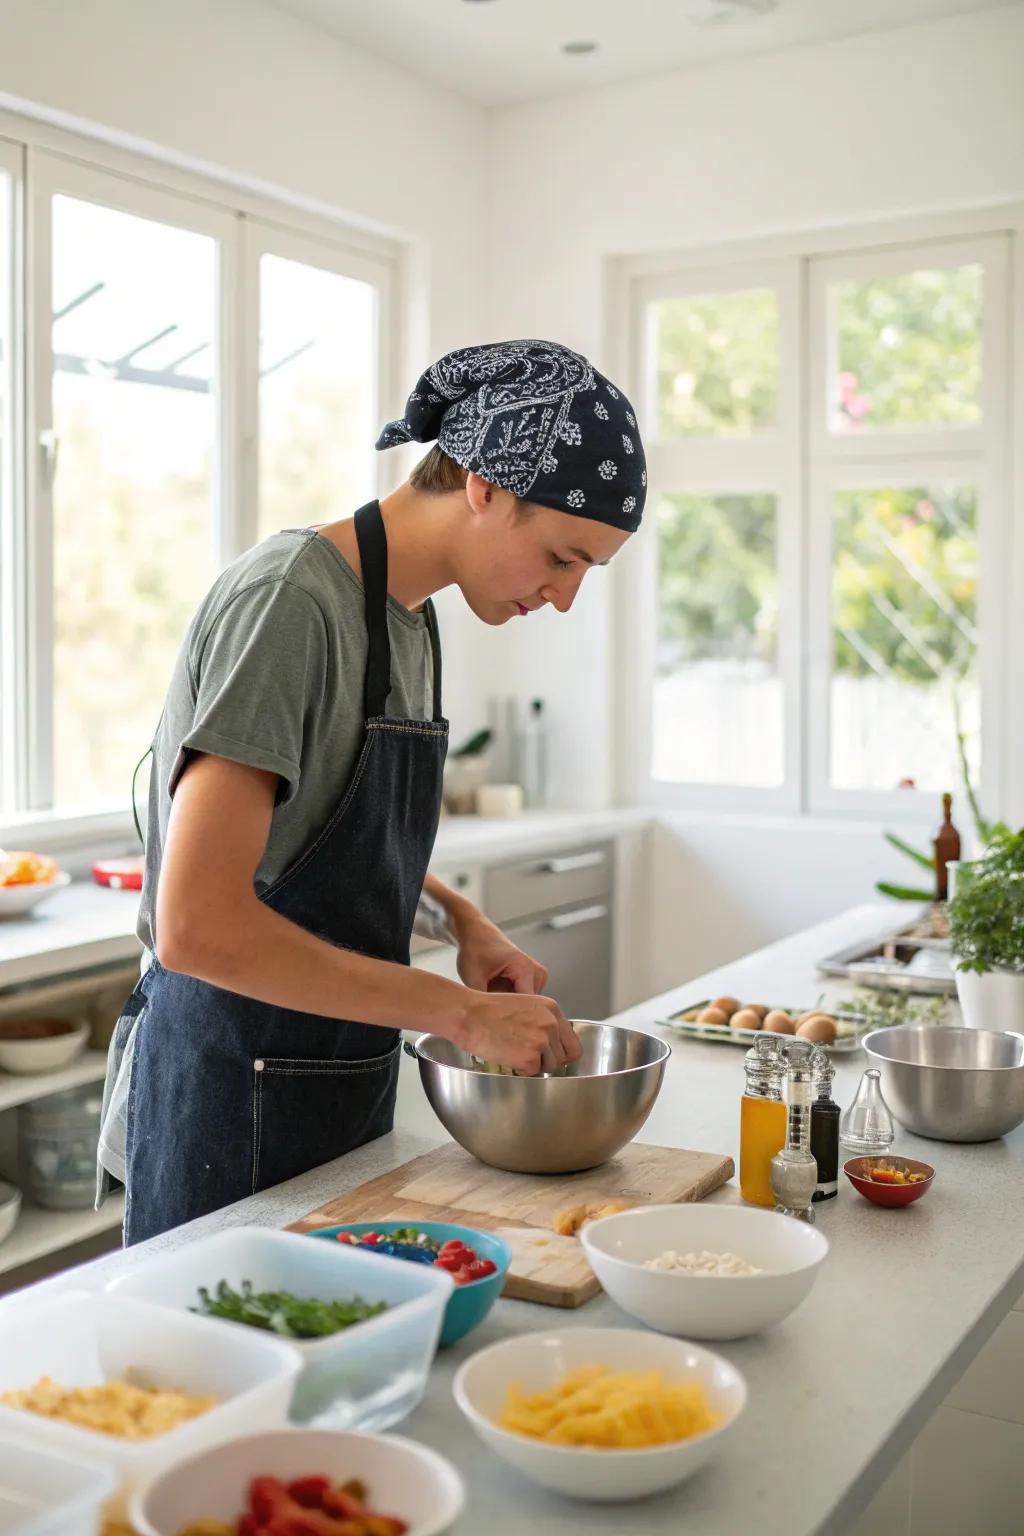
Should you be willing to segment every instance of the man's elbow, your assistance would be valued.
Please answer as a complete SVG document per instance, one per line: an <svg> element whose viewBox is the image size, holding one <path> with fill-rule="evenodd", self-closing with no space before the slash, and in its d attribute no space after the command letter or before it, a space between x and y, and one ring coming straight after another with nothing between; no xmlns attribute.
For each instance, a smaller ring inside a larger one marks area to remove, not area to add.
<svg viewBox="0 0 1024 1536"><path fill-rule="evenodd" d="M158 910L156 916L155 949L157 961L167 970L194 976L200 979L215 982L230 964L232 944L229 926L206 912L201 916L190 913L162 912Z"/></svg>

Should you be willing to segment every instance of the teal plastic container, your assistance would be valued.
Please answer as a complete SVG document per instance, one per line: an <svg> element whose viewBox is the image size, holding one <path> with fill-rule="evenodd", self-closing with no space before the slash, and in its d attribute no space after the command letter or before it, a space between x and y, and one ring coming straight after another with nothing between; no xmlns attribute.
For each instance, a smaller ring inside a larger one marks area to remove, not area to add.
<svg viewBox="0 0 1024 1536"><path fill-rule="evenodd" d="M496 1234L445 1223L408 1219L384 1222L353 1222L312 1230L308 1236L336 1242L339 1231L361 1236L374 1231L386 1236L403 1227L414 1227L442 1244L453 1239L460 1240L475 1251L480 1258L491 1260L497 1266L493 1275L455 1287L447 1304L440 1340L440 1347L451 1345L466 1336L483 1321L502 1292L512 1257L510 1246ZM388 1255L375 1255L381 1263L411 1262ZM359 1250L373 1256L373 1247L366 1247Z"/></svg>

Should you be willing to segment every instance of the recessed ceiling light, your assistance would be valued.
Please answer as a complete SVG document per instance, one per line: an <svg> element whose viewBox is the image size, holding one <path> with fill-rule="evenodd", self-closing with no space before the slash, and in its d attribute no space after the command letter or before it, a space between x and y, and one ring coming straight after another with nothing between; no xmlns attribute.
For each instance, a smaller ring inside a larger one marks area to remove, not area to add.
<svg viewBox="0 0 1024 1536"><path fill-rule="evenodd" d="M562 44L562 51L569 55L580 56L589 54L598 50L598 44L591 40L574 40Z"/></svg>

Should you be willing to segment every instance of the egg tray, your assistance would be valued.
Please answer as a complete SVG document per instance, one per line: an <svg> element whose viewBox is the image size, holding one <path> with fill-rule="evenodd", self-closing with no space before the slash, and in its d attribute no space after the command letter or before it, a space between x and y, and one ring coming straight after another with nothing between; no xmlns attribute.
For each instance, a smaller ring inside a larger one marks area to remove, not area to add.
<svg viewBox="0 0 1024 1536"><path fill-rule="evenodd" d="M656 1022L687 1038L747 1046L766 1032L762 1030L734 1028L729 1025L718 1025L685 1018L686 1014L694 1013L710 1005L712 998L687 1005L667 1017ZM828 1013L844 1031L835 1041L823 1046L831 1054L850 1054L860 1049L861 1038L873 1027L865 1014L857 1011L839 1008L831 1009L822 1006L815 1011ZM797 1018L811 1010L807 1007L797 1008L786 1007L781 1010ZM799 1037L779 1033L778 1038L783 1041ZM782 1006L773 1004L773 1008Z"/></svg>

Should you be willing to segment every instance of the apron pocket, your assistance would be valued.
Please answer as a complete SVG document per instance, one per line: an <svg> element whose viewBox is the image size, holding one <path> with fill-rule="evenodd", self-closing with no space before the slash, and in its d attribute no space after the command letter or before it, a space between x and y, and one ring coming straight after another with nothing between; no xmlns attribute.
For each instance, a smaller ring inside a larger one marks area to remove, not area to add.
<svg viewBox="0 0 1024 1536"><path fill-rule="evenodd" d="M400 1042L382 1056L351 1060L263 1057L253 1061L253 1140L252 1193L257 1192L296 1176L344 1154L392 1130L400 1051Z"/></svg>

